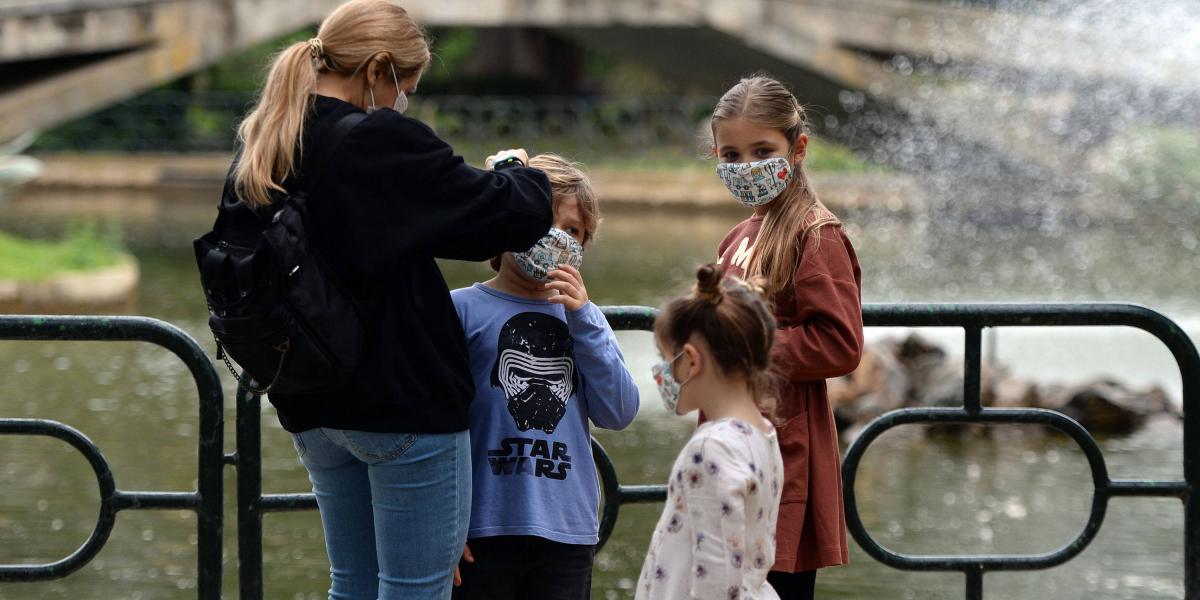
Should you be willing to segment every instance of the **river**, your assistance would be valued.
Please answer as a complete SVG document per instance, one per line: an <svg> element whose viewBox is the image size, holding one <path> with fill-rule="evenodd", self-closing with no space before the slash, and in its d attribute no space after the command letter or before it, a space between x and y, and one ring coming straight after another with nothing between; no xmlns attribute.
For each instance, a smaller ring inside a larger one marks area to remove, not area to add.
<svg viewBox="0 0 1200 600"><path fill-rule="evenodd" d="M969 221L939 222L936 215L842 214L861 258L865 302L1062 301L1131 301L1154 307L1181 323L1195 340L1200 331L1200 266L1194 229L1186 223L1129 221L974 225ZM1082 454L1065 436L1005 427L988 436L929 435L918 426L885 434L866 454L856 487L864 521L879 541L900 552L938 554L1044 552L1070 541L1084 524L1092 500L1090 472ZM79 429L97 443L111 463L120 490L192 490L196 483L196 391L186 370L170 353L145 344L126 343L0 342L0 416L56 419ZM142 283L134 313L164 319L188 331L212 351L189 243L210 224L212 192L163 192L127 194L25 194L0 207L0 229L35 236L52 236L73 219L98 219L118 225L141 265ZM1182 598L1182 506L1175 499L1114 499L1098 537L1076 560L1048 572L988 574L984 580L987 599ZM94 523L98 494L89 466L76 451L49 438L0 436L0 563L54 561L68 554L86 538ZM704 213L625 208L609 211L583 268L592 299L599 304L657 304L686 287L695 265L714 258L716 243L740 216L735 212ZM190 512L128 511L119 514L112 537L96 559L68 578L44 583L0 584L0 599L50 598L179 599L195 597L195 518ZM1134 385L1162 385L1178 401L1181 380L1169 353L1148 335L1122 328L1073 328L1052 330L1006 329L997 334L995 358L1021 377L1067 383L1105 374ZM617 334L642 392L642 412L626 432L597 431L624 483L661 483L695 421L665 414L648 373L655 356L648 333L624 332ZM325 598L328 570L316 512L272 513L264 517L266 598ZM876 563L851 542L851 565L821 572L817 595L829 599L962 598L962 575L900 572ZM660 506L624 507L613 537L596 560L593 598L629 598ZM1113 478L1180 478L1181 426L1158 420L1135 435L1100 439ZM305 474L271 408L264 406L264 492L308 491ZM236 597L236 557L232 469L227 469L225 591ZM485 265L444 263L445 276L454 288L489 276ZM960 331L922 331L961 356ZM232 449L232 379L226 375L227 449ZM869 340L906 333L872 328Z"/></svg>

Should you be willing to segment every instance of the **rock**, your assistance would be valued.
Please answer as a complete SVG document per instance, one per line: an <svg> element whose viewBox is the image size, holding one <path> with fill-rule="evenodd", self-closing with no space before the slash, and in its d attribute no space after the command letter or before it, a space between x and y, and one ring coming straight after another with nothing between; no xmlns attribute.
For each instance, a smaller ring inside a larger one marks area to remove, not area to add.
<svg viewBox="0 0 1200 600"><path fill-rule="evenodd" d="M984 387L989 393L984 403L989 406L1001 408L1038 407L1041 397L1038 386L1031 381L1015 378L1003 377Z"/></svg>
<svg viewBox="0 0 1200 600"><path fill-rule="evenodd" d="M865 423L889 411L908 406L929 407L962 407L964 374L961 359L948 360L944 350L915 334L900 341L886 340L874 343L865 349L859 366L850 376L829 380L829 396L839 430L847 435L860 430ZM1101 379L1076 386L1040 385L1032 381L1011 376L1003 365L983 364L980 375L981 401L986 406L1001 408L1046 408L1059 411L1078 421L1091 432L1099 434L1127 433L1136 430L1154 416L1163 415L1176 420L1181 418L1180 410L1161 387L1135 391L1115 380ZM941 433L960 433L981 428L943 426L936 429ZM983 427L983 431L991 431L995 427Z"/></svg>
<svg viewBox="0 0 1200 600"><path fill-rule="evenodd" d="M962 405L962 385L963 379L962 364L947 362L945 351L916 334L912 334L903 341L897 349L897 358L906 370L910 383L909 406L934 406L949 407Z"/></svg>
<svg viewBox="0 0 1200 600"><path fill-rule="evenodd" d="M1157 387L1142 391L1135 391L1116 381L1103 379L1070 388L1062 389L1047 397L1044 406L1059 411L1077 421L1092 433L1122 434L1132 432L1141 426L1149 416L1170 411L1170 404L1164 391Z"/></svg>
<svg viewBox="0 0 1200 600"><path fill-rule="evenodd" d="M910 391L907 373L892 352L892 343L865 348L858 368L849 375L830 380L828 384L830 402L837 422L847 424L868 421L889 411L903 407L906 403Z"/></svg>
<svg viewBox="0 0 1200 600"><path fill-rule="evenodd" d="M116 265L90 271L60 273L38 281L0 281L0 313L48 313L52 314L109 312L130 307L135 301L140 274L136 260L130 256Z"/></svg>

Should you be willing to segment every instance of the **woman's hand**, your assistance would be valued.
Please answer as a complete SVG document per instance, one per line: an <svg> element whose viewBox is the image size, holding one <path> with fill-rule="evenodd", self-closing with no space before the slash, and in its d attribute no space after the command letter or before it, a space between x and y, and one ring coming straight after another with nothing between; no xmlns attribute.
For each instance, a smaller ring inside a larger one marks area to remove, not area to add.
<svg viewBox="0 0 1200 600"><path fill-rule="evenodd" d="M588 294L581 274L576 268L566 264L561 264L558 269L552 270L547 275L553 280L545 285L546 288L558 291L558 295L548 298L549 302L563 305L568 310L572 312L577 311L589 302Z"/></svg>
<svg viewBox="0 0 1200 600"><path fill-rule="evenodd" d="M521 161L522 165L528 165L529 159L527 152L523 149L507 149L496 152L497 153L487 157L484 164L486 170L491 170L496 163L503 159L515 156Z"/></svg>
<svg viewBox="0 0 1200 600"><path fill-rule="evenodd" d="M469 563L473 563L474 559L468 545L464 545L462 560ZM461 572L458 566L455 567L453 585L456 587L461 586L462 582Z"/></svg>

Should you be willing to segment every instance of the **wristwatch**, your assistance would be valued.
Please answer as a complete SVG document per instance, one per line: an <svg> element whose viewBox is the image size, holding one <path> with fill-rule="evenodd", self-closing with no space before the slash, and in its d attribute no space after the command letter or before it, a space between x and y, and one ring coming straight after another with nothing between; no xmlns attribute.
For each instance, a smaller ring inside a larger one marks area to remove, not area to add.
<svg viewBox="0 0 1200 600"><path fill-rule="evenodd" d="M524 162L516 155L510 155L493 162L492 169L497 171L502 169L514 166L525 166Z"/></svg>

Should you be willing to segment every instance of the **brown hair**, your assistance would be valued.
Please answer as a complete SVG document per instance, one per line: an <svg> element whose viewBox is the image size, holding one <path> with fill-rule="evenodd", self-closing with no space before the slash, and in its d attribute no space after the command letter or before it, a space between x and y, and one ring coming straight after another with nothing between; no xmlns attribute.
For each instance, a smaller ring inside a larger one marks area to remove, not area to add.
<svg viewBox="0 0 1200 600"><path fill-rule="evenodd" d="M372 61L390 61L398 79L404 79L424 70L430 62L431 56L426 35L403 8L385 0L352 0L333 11L322 23L315 39L290 45L276 56L255 106L238 127L241 154L235 170L234 188L238 196L256 209L270 205L272 191L284 191L282 183L295 173L300 162L302 133L319 71L335 72L354 77Z"/></svg>
<svg viewBox="0 0 1200 600"><path fill-rule="evenodd" d="M768 297L773 297L788 286L800 261L800 254L811 234L816 233L815 243L820 244L819 229L825 225L840 226L840 220L818 200L802 162L795 171L795 175L781 196L772 203L766 213L746 270L747 277L763 276ZM715 129L719 121L739 118L780 131L787 138L790 151L807 129L808 121L805 110L790 91L779 81L764 75L755 75L741 80L724 94L717 103L712 114L710 126L715 143ZM801 232L799 245L795 239L797 231Z"/></svg>
<svg viewBox="0 0 1200 600"><path fill-rule="evenodd" d="M674 299L665 304L655 321L654 336L679 348L689 341L693 334L698 334L706 341L721 372L725 374L740 374L746 377L759 409L772 420L775 406L774 379L771 373L771 350L775 335L776 323L758 280L747 281L734 277L725 277L722 269L712 263L697 268L697 281L691 293Z"/></svg>
<svg viewBox="0 0 1200 600"><path fill-rule="evenodd" d="M583 242L585 246L593 240L601 221L598 198L589 179L582 169L583 165L552 153L542 153L529 158L528 166L545 172L551 186L553 201L553 209L556 213L564 197L572 196L576 198L584 228ZM498 255L492 258L490 264L494 270L499 271L501 263Z"/></svg>

